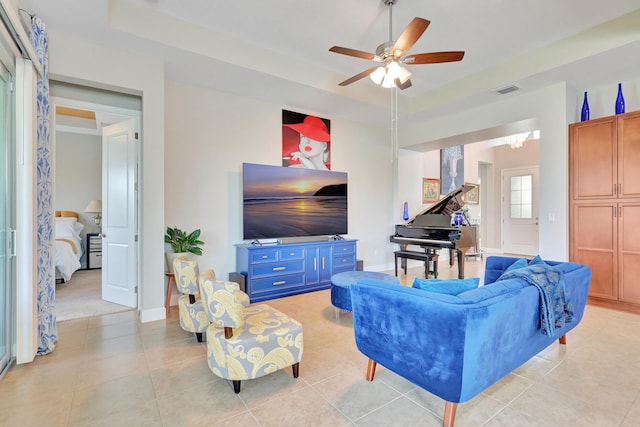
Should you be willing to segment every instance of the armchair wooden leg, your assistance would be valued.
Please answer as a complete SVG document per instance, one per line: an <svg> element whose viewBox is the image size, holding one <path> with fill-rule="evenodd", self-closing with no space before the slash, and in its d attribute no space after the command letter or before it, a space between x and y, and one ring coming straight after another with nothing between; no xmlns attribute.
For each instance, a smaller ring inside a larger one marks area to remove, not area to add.
<svg viewBox="0 0 640 427"><path fill-rule="evenodd" d="M299 374L299 362L292 365L293 376L294 378L298 378Z"/></svg>
<svg viewBox="0 0 640 427"><path fill-rule="evenodd" d="M369 359L367 368L366 379L368 381L373 381L377 364L373 359Z"/></svg>
<svg viewBox="0 0 640 427"><path fill-rule="evenodd" d="M237 394L239 394L241 390L241 381L239 380L232 380L234 391Z"/></svg>
<svg viewBox="0 0 640 427"><path fill-rule="evenodd" d="M565 344L566 346L566 334L564 335L559 338L559 343L561 344Z"/></svg>
<svg viewBox="0 0 640 427"><path fill-rule="evenodd" d="M195 334L198 342L203 342L203 333L201 332L196 332Z"/></svg>
<svg viewBox="0 0 640 427"><path fill-rule="evenodd" d="M443 420L443 427L452 427L454 426L456 410L457 408L457 403L450 402L446 402L445 404Z"/></svg>

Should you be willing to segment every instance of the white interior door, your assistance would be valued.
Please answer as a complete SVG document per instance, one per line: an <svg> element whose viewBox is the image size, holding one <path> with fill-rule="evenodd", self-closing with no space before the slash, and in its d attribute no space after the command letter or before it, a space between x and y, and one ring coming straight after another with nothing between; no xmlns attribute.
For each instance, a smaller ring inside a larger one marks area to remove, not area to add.
<svg viewBox="0 0 640 427"><path fill-rule="evenodd" d="M539 214L538 210L539 180L539 168L534 166L529 168L502 170L502 193L503 197L502 218L502 251L507 254L534 255L538 254L539 244Z"/></svg>
<svg viewBox="0 0 640 427"><path fill-rule="evenodd" d="M129 120L102 128L103 134L102 225L102 299L130 307L137 307L137 244L136 240L137 226L137 199L136 195L137 181L137 161L136 120Z"/></svg>

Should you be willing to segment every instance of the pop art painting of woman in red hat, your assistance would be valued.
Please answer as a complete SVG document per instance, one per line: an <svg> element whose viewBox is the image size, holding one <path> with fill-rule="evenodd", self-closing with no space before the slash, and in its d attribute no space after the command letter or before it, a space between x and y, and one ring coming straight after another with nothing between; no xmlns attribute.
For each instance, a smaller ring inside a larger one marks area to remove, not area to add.
<svg viewBox="0 0 640 427"><path fill-rule="evenodd" d="M283 166L309 168L307 169L330 170L330 121L326 119L322 119L311 115L306 115L285 110L283 110Z"/></svg>

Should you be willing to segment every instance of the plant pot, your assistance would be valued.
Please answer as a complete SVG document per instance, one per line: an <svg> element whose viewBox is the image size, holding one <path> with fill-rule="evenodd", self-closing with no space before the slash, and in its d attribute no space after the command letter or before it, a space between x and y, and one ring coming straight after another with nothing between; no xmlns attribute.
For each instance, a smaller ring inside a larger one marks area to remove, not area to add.
<svg viewBox="0 0 640 427"><path fill-rule="evenodd" d="M192 259L193 255L193 254L185 252L178 253L168 252L166 254L167 272L172 274L174 273L173 268L173 261L178 258L182 257L186 257L188 259Z"/></svg>

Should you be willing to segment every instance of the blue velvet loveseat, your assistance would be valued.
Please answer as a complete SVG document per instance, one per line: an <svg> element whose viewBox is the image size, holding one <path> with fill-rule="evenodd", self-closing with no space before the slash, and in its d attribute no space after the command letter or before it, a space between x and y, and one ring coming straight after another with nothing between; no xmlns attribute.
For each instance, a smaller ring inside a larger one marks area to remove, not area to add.
<svg viewBox="0 0 640 427"><path fill-rule="evenodd" d="M492 256L486 259L484 286L461 293L455 296L365 279L350 287L356 347L370 359L366 378L372 382L377 362L446 401L443 418L444 426L453 426L457 404L469 400L524 363L558 339L565 344L565 334L578 325L583 316L591 277L591 269L587 266L569 262L542 262L563 273L565 294L571 304L573 319L554 329L543 333L541 329L541 294L536 286L532 286L520 278L498 279L518 258Z"/></svg>

